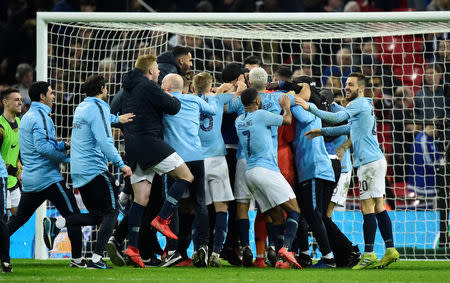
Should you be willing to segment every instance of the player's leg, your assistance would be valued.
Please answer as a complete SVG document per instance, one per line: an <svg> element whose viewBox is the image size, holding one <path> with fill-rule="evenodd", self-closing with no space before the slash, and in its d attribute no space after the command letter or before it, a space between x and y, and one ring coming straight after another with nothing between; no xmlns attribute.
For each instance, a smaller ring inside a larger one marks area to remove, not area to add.
<svg viewBox="0 0 450 283"><path fill-rule="evenodd" d="M253 198L250 192L246 182L246 170L247 164L246 159L239 159L236 164L236 169L234 189L235 188L234 194L236 201L236 221L239 232L242 259L239 263L240 264L244 263L245 266L252 266L253 262L253 255L250 247L249 238L249 234L250 224L248 214L249 209L250 205L250 200ZM237 266L238 262L235 262Z"/></svg>
<svg viewBox="0 0 450 283"><path fill-rule="evenodd" d="M6 215L7 211L6 209L7 187L7 178L0 178L0 257L2 269L2 273L7 273L12 272L12 267L10 261L10 256L9 252L10 248L10 237L8 227L6 223Z"/></svg>
<svg viewBox="0 0 450 283"><path fill-rule="evenodd" d="M157 217L152 222L152 226L169 238L177 239L177 237L170 229L168 225L170 216L172 215L177 207L177 203L194 179L194 177L189 169L180 156L175 152L162 161L154 167L154 170L160 174L164 174L166 173L176 181L168 188L167 196Z"/></svg>
<svg viewBox="0 0 450 283"><path fill-rule="evenodd" d="M228 167L224 156L220 156L216 157L205 158L205 190L206 204L212 201L214 202L214 208L215 220L214 229L213 252L210 259L210 266L220 267L221 265L219 258L227 232L227 219L228 201L234 200L228 173Z"/></svg>
<svg viewBox="0 0 450 283"><path fill-rule="evenodd" d="M192 183L189 187L189 192L195 213L195 224L193 229L194 253L192 256L192 263L197 267L206 267L208 264L208 258L209 254L208 250L209 238L209 225L208 212L205 200L205 175L204 160L194 161L189 162L189 166L190 172L194 175L194 179Z"/></svg>
<svg viewBox="0 0 450 283"><path fill-rule="evenodd" d="M254 264L255 267L265 267L265 254L264 256L268 236L267 225L268 225L266 216L258 211L256 217L255 216L254 228L255 240L256 252L256 256Z"/></svg>

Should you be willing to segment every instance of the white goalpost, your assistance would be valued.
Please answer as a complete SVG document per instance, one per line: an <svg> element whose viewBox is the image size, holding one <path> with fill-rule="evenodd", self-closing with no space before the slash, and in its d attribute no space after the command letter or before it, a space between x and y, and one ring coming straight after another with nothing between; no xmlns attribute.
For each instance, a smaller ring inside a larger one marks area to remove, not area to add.
<svg viewBox="0 0 450 283"><path fill-rule="evenodd" d="M450 259L450 251L448 239L449 188L445 153L450 135L450 69L450 25L450 12L326 13L63 13L37 12L37 80L50 81L56 93L55 109L52 113L58 138L69 138L74 109L83 98L80 87L86 77L97 72L105 76L111 99L120 88L122 76L132 68L137 56L150 53L157 55L179 44L192 49L194 74L205 71L213 74L215 86L221 83L220 75L224 66L233 62L243 64L245 58L251 55L260 57L270 76L278 66L287 65L294 73L313 77L319 87L331 89L336 96L341 95L346 76L353 71L360 71L368 77L376 111L378 139L388 162L387 190L386 201L393 224L395 243L404 259ZM356 244L363 245L362 218L359 208L357 181L354 176L345 207L335 212L333 218L344 233ZM47 250L42 239L42 218L56 212L49 203L40 207L36 213L35 258L45 259L57 254ZM429 125L437 129L437 135L430 141L420 140ZM84 232L84 252L89 254L89 235L90 229ZM376 238L375 253L385 249L379 233ZM70 183L68 168L61 166L65 181ZM123 154L123 142L117 133L116 145Z"/></svg>

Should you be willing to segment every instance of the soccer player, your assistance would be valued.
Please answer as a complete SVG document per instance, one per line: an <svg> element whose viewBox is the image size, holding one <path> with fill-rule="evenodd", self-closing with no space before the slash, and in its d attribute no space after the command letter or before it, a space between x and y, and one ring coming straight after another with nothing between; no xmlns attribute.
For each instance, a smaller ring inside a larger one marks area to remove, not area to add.
<svg viewBox="0 0 450 283"><path fill-rule="evenodd" d="M210 74L206 73L200 73L194 77L194 84L195 94L208 102L213 101L217 103L217 110L215 114L204 113L200 117L200 129L199 134L205 166L205 193L206 205L214 204L215 212L215 222L214 231L213 250L209 262L209 266L216 267L221 267L221 263L219 258L227 232L227 219L228 201L234 200L230 182L227 162L225 158L226 152L226 147L221 132L223 113L223 106L234 98L234 94L229 94L221 93L223 88L219 88L216 96L208 95L212 86L212 78ZM241 92L241 88L237 91Z"/></svg>
<svg viewBox="0 0 450 283"><path fill-rule="evenodd" d="M111 128L110 106L106 103L107 91L105 79L99 75L90 75L84 84L87 98L75 108L71 140L71 175L74 187L78 188L82 199L89 213L72 215L64 218L44 218L44 235L52 241L51 233L57 234L60 229L66 226L70 227L76 225L82 226L91 225L100 225L95 246L92 257L87 263L87 269L106 269L110 268L102 258L107 241L112 233L117 220L118 213L116 180L108 171L107 160L119 168L125 177L131 176L131 168L124 164L114 145Z"/></svg>
<svg viewBox="0 0 450 283"><path fill-rule="evenodd" d="M278 255L295 268L302 268L297 262L293 253L289 251L296 234L300 212L293 190L280 172L276 162L273 144L273 128L291 123L292 117L289 98L285 95L279 99L279 104L284 111L284 115L277 115L261 109L262 103L261 96L255 88L250 88L243 91L241 97L241 101L245 108L245 112L238 117L235 123L240 145L242 147L247 163L245 174L246 182L247 186L257 202L262 213L270 214L272 221L272 226L279 228L277 232L276 237L284 236L283 245L278 251ZM283 234L283 216L277 209L273 209L280 205L287 213L287 218L284 227L285 232ZM286 264L278 261L275 267L285 268Z"/></svg>
<svg viewBox="0 0 450 283"><path fill-rule="evenodd" d="M253 266L253 255L249 246L249 237L248 233L249 229L248 211L250 202L252 196L247 187L245 179L245 170L247 163L245 157L243 148L238 147L237 156L234 197L235 195L237 210L236 217L239 227L242 250L243 262L244 266ZM259 67L251 70L249 74L249 84L258 91L262 102L262 109L266 110L275 114L280 114L282 109L279 103L279 99L283 97L282 92L266 93L266 88L268 81L268 77L267 73L264 69ZM234 113L242 114L246 111L239 96L227 104L226 109L227 113ZM277 159L277 150L278 146L277 137L277 131L278 127L271 127L274 158ZM292 105L295 104L294 95L287 95ZM298 94L307 99L306 91L303 90ZM269 236L272 229L269 226ZM271 261L274 265L276 260ZM271 236L270 239L276 239Z"/></svg>
<svg viewBox="0 0 450 283"><path fill-rule="evenodd" d="M13 271L10 261L9 251L10 247L10 238L8 226L6 223L7 213L6 207L7 187L7 179L8 173L4 162L0 154L0 216L0 258L2 270L2 273L9 273Z"/></svg>
<svg viewBox="0 0 450 283"><path fill-rule="evenodd" d="M312 138L323 135L335 136L349 133L354 151L354 167L358 168L357 173L360 185L361 207L364 219L363 228L365 245L364 254L359 263L352 269L362 269L370 267L384 268L399 259L399 253L394 247L391 220L385 209L384 202L385 189L386 161L379 147L376 134L376 122L371 98L363 97L366 86L366 77L359 73L351 73L346 82L345 90L346 98L349 102L345 109L336 113L321 111L316 107L300 98L296 99L296 103L320 118L331 123L337 123L348 120L349 124L337 127L310 130L306 135ZM373 248L377 226L377 222L386 247L386 253L378 263Z"/></svg>
<svg viewBox="0 0 450 283"><path fill-rule="evenodd" d="M44 201L50 200L62 216L66 217L75 213L79 213L79 209L72 191L66 187L65 182L59 171L59 164L69 162L67 151L69 144L63 141L57 141L55 137L55 128L52 120L49 115L51 111L55 95L50 85L42 80L32 84L29 90L29 95L32 101L29 111L22 117L19 129L19 145L23 164L22 183L22 193L16 215L7 224L11 235L29 220L35 211ZM86 268L86 263L81 254L82 242L81 227L71 225L68 229L68 235L71 242L72 254L71 267ZM53 249L53 241L45 243L49 249Z"/></svg>
<svg viewBox="0 0 450 283"><path fill-rule="evenodd" d="M196 224L194 231L195 235L194 240L194 248L195 252L192 256L192 263L197 267L206 267L208 263L208 253L209 231L208 214L205 202L205 168L202 151L202 145L199 137L200 119L200 115L214 115L217 110L217 105L216 100L210 98L214 94L207 92L208 102L192 94L182 94L183 85L183 81L182 77L176 74L170 74L163 78L161 87L166 91L169 92L180 101L181 105L180 111L175 115L164 115L163 119L164 133L164 140L176 150L194 175L194 180L188 188L191 201L195 210ZM167 254L161 266L170 266L177 263L182 258L173 239L168 239ZM212 79L208 73L201 73L195 76L208 76ZM178 228L176 224L174 228Z"/></svg>
<svg viewBox="0 0 450 283"><path fill-rule="evenodd" d="M22 98L20 92L16 89L9 88L3 91L1 94L0 98L4 107L3 115L0 116L0 150L8 172L8 180L7 207L11 212L12 216L16 214L17 208L20 198L20 184L22 172L22 165L19 158L19 130L20 120L17 116L22 112Z"/></svg>
<svg viewBox="0 0 450 283"><path fill-rule="evenodd" d="M162 174L166 173L176 180L168 191L166 199L157 217L150 224L167 237L177 239L177 237L168 226L170 217L176 208L178 202L194 178L188 167L174 149L163 140L163 131L162 120L163 114L176 115L180 109L181 105L179 100L174 96L163 91L157 83L159 71L155 56L151 55L143 55L138 58L135 65L136 68L124 75L123 84L124 92L123 106L122 111L136 114L135 120L131 123L124 125L125 150L131 166L134 170L131 179L134 195L134 201L128 212L128 236L129 244L125 254L129 261L134 263L138 266L144 267L137 247L139 228L144 209L148 202L152 183L155 173Z"/></svg>

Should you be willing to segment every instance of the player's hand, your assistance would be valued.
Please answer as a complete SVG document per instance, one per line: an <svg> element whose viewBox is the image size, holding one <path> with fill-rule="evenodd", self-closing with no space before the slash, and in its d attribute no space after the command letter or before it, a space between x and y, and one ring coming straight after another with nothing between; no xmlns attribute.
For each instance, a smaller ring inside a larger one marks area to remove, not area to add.
<svg viewBox="0 0 450 283"><path fill-rule="evenodd" d="M133 119L135 116L135 114L133 113L127 113L119 116L119 120L121 124L125 124L133 121Z"/></svg>
<svg viewBox="0 0 450 283"><path fill-rule="evenodd" d="M217 94L230 92L230 91L233 87L234 86L230 83L225 83L223 84L218 88L216 92Z"/></svg>
<svg viewBox="0 0 450 283"><path fill-rule="evenodd" d="M247 84L246 86L245 82L239 81L237 83L237 88L236 92L240 95L246 88L247 90Z"/></svg>
<svg viewBox="0 0 450 283"><path fill-rule="evenodd" d="M312 139L317 137L322 136L322 134L321 129L313 129L304 134L304 136L308 139Z"/></svg>
<svg viewBox="0 0 450 283"><path fill-rule="evenodd" d="M132 172L131 168L127 165L126 165L122 168L121 169L121 170L123 174L123 176L124 178L129 177L132 175Z"/></svg>
<svg viewBox="0 0 450 283"><path fill-rule="evenodd" d="M299 105L306 110L309 110L310 107L308 103L302 98L298 96L296 96L295 99L295 104L298 105Z"/></svg>
<svg viewBox="0 0 450 283"><path fill-rule="evenodd" d="M279 100L278 98L281 107L284 109L289 109L290 107L290 100L287 95L283 94L281 99L280 97Z"/></svg>
<svg viewBox="0 0 450 283"><path fill-rule="evenodd" d="M335 152L341 163L342 163L343 157L345 153L346 150L341 146L337 148L336 147Z"/></svg>
<svg viewBox="0 0 450 283"><path fill-rule="evenodd" d="M68 140L64 142L65 149L68 150L70 149L70 140Z"/></svg>

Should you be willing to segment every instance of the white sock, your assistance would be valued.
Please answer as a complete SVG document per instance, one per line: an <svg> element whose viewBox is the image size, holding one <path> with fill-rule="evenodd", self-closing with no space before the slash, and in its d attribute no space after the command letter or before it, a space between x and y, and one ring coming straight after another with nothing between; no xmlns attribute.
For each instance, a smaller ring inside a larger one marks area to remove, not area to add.
<svg viewBox="0 0 450 283"><path fill-rule="evenodd" d="M79 258L72 258L72 262L73 261L78 264L82 262L82 258L81 257Z"/></svg>
<svg viewBox="0 0 450 283"><path fill-rule="evenodd" d="M127 202L129 199L129 194L123 193L125 192L120 192L119 197L119 201L122 202Z"/></svg>
<svg viewBox="0 0 450 283"><path fill-rule="evenodd" d="M102 258L103 257L95 253L93 253L92 258L92 262L97 263L95 262L99 262Z"/></svg>
<svg viewBox="0 0 450 283"><path fill-rule="evenodd" d="M61 229L65 227L66 226L66 222L65 218L61 217L58 217L56 220L55 224L58 229Z"/></svg>
<svg viewBox="0 0 450 283"><path fill-rule="evenodd" d="M324 258L327 259L333 259L333 256L331 252L326 255L322 257Z"/></svg>

